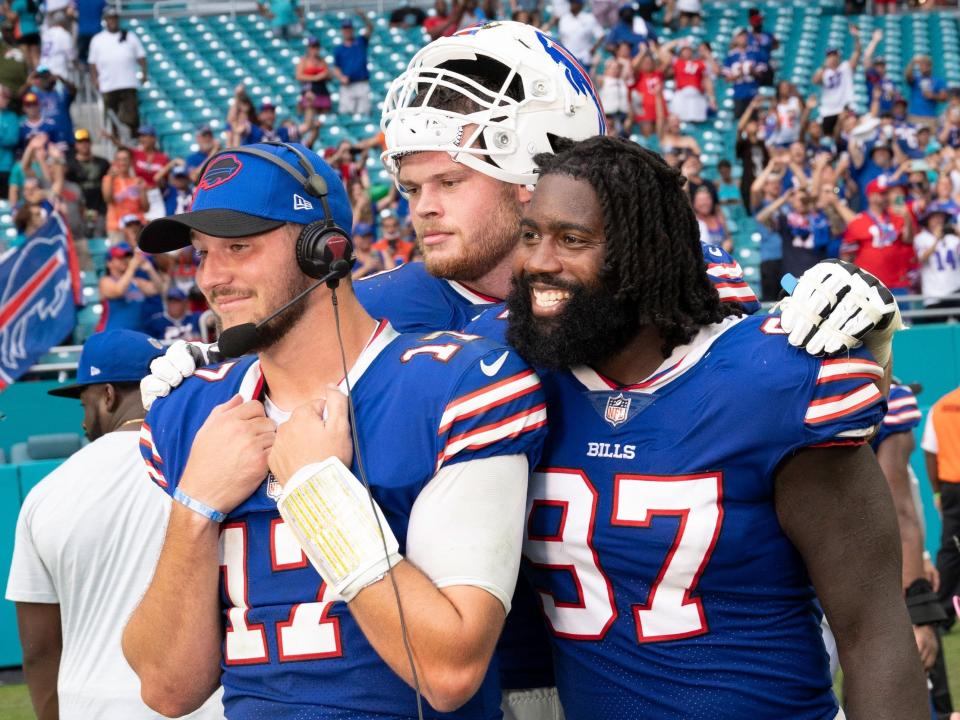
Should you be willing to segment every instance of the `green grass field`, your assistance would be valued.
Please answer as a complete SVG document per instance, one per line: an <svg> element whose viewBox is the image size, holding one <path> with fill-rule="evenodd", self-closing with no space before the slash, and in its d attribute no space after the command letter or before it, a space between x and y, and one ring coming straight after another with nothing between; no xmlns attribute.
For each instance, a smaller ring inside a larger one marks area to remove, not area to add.
<svg viewBox="0 0 960 720"><path fill-rule="evenodd" d="M0 720L35 720L26 685L0 685ZM947 655L946 659L949 672L951 690L954 700L955 708L960 709L960 663L960 629L956 629L944 638L944 645Z"/></svg>

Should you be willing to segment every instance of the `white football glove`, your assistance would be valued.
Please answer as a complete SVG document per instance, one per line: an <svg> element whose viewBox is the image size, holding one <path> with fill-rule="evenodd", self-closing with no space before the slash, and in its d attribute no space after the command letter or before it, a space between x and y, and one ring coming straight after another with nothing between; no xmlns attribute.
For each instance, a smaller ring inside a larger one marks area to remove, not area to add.
<svg viewBox="0 0 960 720"><path fill-rule="evenodd" d="M378 581L402 559L395 536L376 502L371 500L366 489L339 459L332 457L324 461L306 466L297 471L285 485L278 507L280 513L313 566L330 587L346 602L350 602L362 589Z"/></svg>
<svg viewBox="0 0 960 720"><path fill-rule="evenodd" d="M140 385L142 403L145 410L149 410L157 398L166 396L186 378L191 376L198 368L219 360L216 352L210 352L214 344L194 343L178 340L169 347L165 354L153 360L150 365L150 374L142 379Z"/></svg>
<svg viewBox="0 0 960 720"><path fill-rule="evenodd" d="M849 263L838 260L825 260L809 269L801 276L793 293L778 304L781 314L781 326L788 334L788 340L791 345L803 348L812 355L835 354L864 344L881 366L886 367L890 360L893 334L903 326L898 306L892 294L875 276Z"/></svg>

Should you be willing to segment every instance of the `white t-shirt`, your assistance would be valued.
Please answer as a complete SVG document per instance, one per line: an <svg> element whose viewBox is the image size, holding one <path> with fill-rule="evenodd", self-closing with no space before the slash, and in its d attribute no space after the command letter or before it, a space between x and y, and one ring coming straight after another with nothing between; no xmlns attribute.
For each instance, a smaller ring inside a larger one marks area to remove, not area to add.
<svg viewBox="0 0 960 720"><path fill-rule="evenodd" d="M939 453L938 442L933 422L933 414L931 411L927 416L924 430L921 442L921 448L925 451L934 454Z"/></svg>
<svg viewBox="0 0 960 720"><path fill-rule="evenodd" d="M121 431L108 433L80 450L45 478L26 497L19 516L6 599L17 602L60 604L63 644L58 679L60 720L125 720L162 717L141 702L139 680L122 655L121 644L122 629L150 582L164 537L171 500L149 480L138 448L139 432ZM223 718L219 691L190 718Z"/></svg>
<svg viewBox="0 0 960 720"><path fill-rule="evenodd" d="M921 292L925 296L924 305L935 304L939 299L960 291L960 238L953 234L946 234L935 250L921 267ZM937 243L935 236L925 229L914 238L914 247L918 258Z"/></svg>
<svg viewBox="0 0 960 720"><path fill-rule="evenodd" d="M41 51L40 64L45 65L55 74L66 78L70 77L73 64L77 57L76 45L73 37L70 32L59 26L48 26L41 31Z"/></svg>
<svg viewBox="0 0 960 720"><path fill-rule="evenodd" d="M560 18L558 25L558 34L561 42L583 65L587 66L591 65L592 55L591 50L596 41L604 36L604 31L592 13L582 10L578 15L567 13Z"/></svg>
<svg viewBox="0 0 960 720"><path fill-rule="evenodd" d="M836 69L824 68L822 75L822 87L820 103L820 117L827 117L838 115L847 105L852 104L855 100L853 81L853 72L849 62L845 59Z"/></svg>
<svg viewBox="0 0 960 720"><path fill-rule="evenodd" d="M103 93L123 89L135 89L140 86L137 76L138 60L145 58L145 53L141 43L134 32L127 30L125 41L119 42L123 32L111 33L105 30L94 36L91 41L88 60L89 64L96 66L99 80L99 91Z"/></svg>

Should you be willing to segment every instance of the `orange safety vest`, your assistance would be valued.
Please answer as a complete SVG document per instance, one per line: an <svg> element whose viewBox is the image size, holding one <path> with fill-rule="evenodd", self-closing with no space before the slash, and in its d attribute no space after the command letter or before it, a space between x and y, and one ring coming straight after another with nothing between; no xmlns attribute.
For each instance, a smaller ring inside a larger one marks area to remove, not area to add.
<svg viewBox="0 0 960 720"><path fill-rule="evenodd" d="M960 388L946 395L936 402L931 410L933 427L936 434L938 450L937 455L938 474L941 482L960 483Z"/></svg>

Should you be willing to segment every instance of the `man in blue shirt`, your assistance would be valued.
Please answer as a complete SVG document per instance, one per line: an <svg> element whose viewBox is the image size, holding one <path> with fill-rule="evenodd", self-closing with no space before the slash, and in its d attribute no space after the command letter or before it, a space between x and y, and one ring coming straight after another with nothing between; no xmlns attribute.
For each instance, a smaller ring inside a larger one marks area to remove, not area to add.
<svg viewBox="0 0 960 720"><path fill-rule="evenodd" d="M74 130L70 112L70 107L76 95L76 86L68 80L55 74L46 65L39 65L30 79L32 85L31 90L39 100L41 116L52 121L56 126L62 142L66 142L71 148L74 144Z"/></svg>
<svg viewBox="0 0 960 720"><path fill-rule="evenodd" d="M93 36L101 31L101 17L106 4L106 0L76 0L76 6L78 15L77 38L78 61L86 67L89 47Z"/></svg>
<svg viewBox="0 0 960 720"><path fill-rule="evenodd" d="M42 116L39 98L35 92L27 92L22 99L22 108L25 116L20 125L20 148L24 149L31 138L41 133L45 134L50 142L57 143L61 141L60 131L55 123L50 119Z"/></svg>
<svg viewBox="0 0 960 720"><path fill-rule="evenodd" d="M622 42L628 42L631 47L631 55L635 56L639 53L641 45L653 44L657 43L657 37L651 25L642 19L635 19L635 10L633 5L628 3L621 7L618 14L619 20L611 29L604 42L606 47L611 53L615 52L615 48Z"/></svg>
<svg viewBox="0 0 960 720"><path fill-rule="evenodd" d="M761 85L768 86L773 86L773 68L771 63L772 53L779 46L779 42L774 35L763 30L764 15L756 8L750 8L749 13L749 22L751 29L748 40L748 49L757 53L760 59L766 66L758 78Z"/></svg>
<svg viewBox="0 0 960 720"><path fill-rule="evenodd" d="M365 25L365 34L357 35L353 22L346 18L342 23L342 44L337 47L334 53L334 72L340 84L339 113L344 114L355 114L368 115L371 110L371 99L367 53L368 49L368 42L373 30L373 25L362 11L358 11L357 15Z"/></svg>
<svg viewBox="0 0 960 720"><path fill-rule="evenodd" d="M758 78L764 72L767 67L758 52L748 49L749 33L746 28L736 30L731 43L731 49L724 61L722 72L723 76L733 85L734 115L737 119L743 115L753 98L757 95L759 88Z"/></svg>
<svg viewBox="0 0 960 720"><path fill-rule="evenodd" d="M197 130L195 137L198 150L188 155L185 160L185 166L189 174L190 180L195 183L198 180L199 172L202 167L208 158L220 150L220 143L215 138L212 128L209 126L203 126Z"/></svg>
<svg viewBox="0 0 960 720"><path fill-rule="evenodd" d="M933 67L931 57L924 55L917 55L908 64L905 70L905 80L910 89L909 103L908 107L909 119L911 123L929 125L933 130L937 117L937 104L947 100L946 83L942 78L933 76Z"/></svg>

